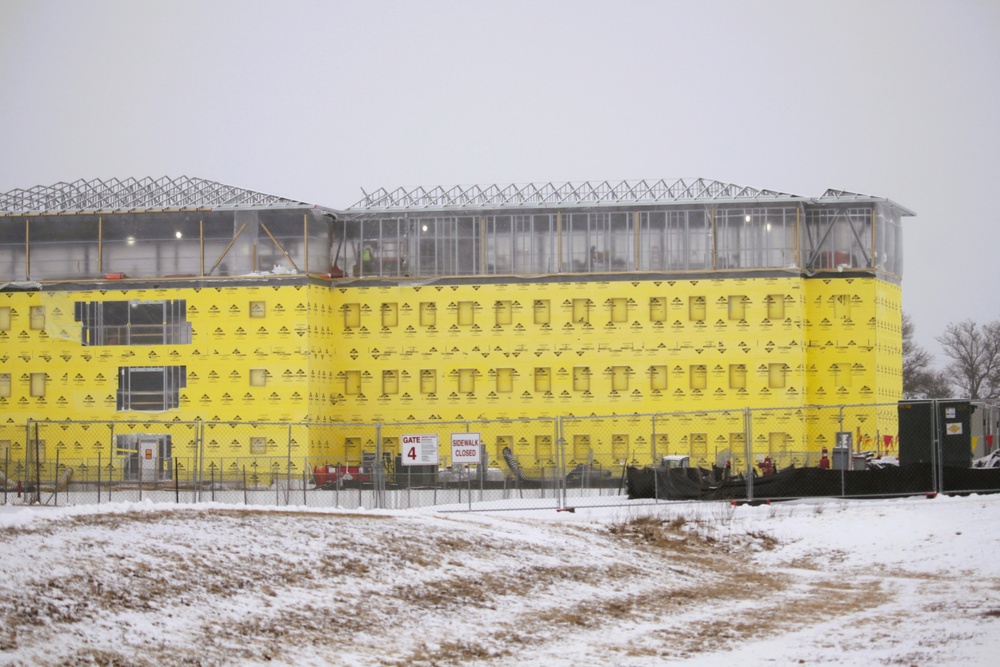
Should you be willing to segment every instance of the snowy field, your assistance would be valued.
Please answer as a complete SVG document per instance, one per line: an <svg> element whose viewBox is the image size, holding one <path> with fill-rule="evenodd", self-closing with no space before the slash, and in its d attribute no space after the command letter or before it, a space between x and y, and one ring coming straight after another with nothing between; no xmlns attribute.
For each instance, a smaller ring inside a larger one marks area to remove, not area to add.
<svg viewBox="0 0 1000 667"><path fill-rule="evenodd" d="M129 503L68 507L0 507L0 665L540 665L919 665L996 665L1000 659L1000 495L957 498L799 502L753 507L716 503L633 505L566 512L518 510L463 514L426 510L382 511Z"/></svg>

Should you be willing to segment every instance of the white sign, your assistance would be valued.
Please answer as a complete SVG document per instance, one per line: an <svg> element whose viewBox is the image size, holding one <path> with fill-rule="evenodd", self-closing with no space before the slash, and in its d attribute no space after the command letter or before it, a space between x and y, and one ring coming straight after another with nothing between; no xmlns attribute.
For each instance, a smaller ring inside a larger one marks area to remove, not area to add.
<svg viewBox="0 0 1000 667"><path fill-rule="evenodd" d="M948 435L957 435L963 433L963 426L962 422L956 422L952 423L946 423L946 431Z"/></svg>
<svg viewBox="0 0 1000 667"><path fill-rule="evenodd" d="M481 449L482 445L480 437L480 433L451 433L452 464L481 463Z"/></svg>
<svg viewBox="0 0 1000 667"><path fill-rule="evenodd" d="M439 464L438 439L437 434L413 434L402 436L401 448L402 452L401 461L403 466L426 465L435 465Z"/></svg>

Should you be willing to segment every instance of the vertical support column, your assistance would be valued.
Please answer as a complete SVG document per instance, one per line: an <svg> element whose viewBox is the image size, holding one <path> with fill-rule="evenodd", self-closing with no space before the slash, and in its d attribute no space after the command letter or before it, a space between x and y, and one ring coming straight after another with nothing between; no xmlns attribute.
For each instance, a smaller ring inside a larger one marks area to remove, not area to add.
<svg viewBox="0 0 1000 667"><path fill-rule="evenodd" d="M712 265L711 267L713 270L717 268L717 236L716 231L715 208L710 206L709 211L710 230L711 238L711 257Z"/></svg>
<svg viewBox="0 0 1000 667"><path fill-rule="evenodd" d="M562 273L563 257L563 247L561 241L561 211L557 211L556 216L556 232L557 254L557 260L556 273Z"/></svg>
<svg viewBox="0 0 1000 667"><path fill-rule="evenodd" d="M634 214L634 243L635 247L634 256L634 270L638 271L640 267L640 250L641 246L640 239L640 215L637 210Z"/></svg>
<svg viewBox="0 0 1000 667"><path fill-rule="evenodd" d="M205 262L204 231L203 228L203 219L199 218L199 251L200 255L199 268L199 276L202 277L206 274L204 270Z"/></svg>
<svg viewBox="0 0 1000 667"><path fill-rule="evenodd" d="M25 217L25 280L30 281L30 229L29 218Z"/></svg>
<svg viewBox="0 0 1000 667"><path fill-rule="evenodd" d="M805 263L802 261L801 250L801 215L802 207L801 204L796 207L796 219L795 230L793 234L793 250L796 266L803 267Z"/></svg>
<svg viewBox="0 0 1000 667"><path fill-rule="evenodd" d="M871 249L870 268L874 269L877 265L877 254L878 250L876 244L876 210L873 204L871 215Z"/></svg>
<svg viewBox="0 0 1000 667"><path fill-rule="evenodd" d="M487 258L487 239L486 234L487 226L485 217L480 217L480 235L479 239L480 255L480 264L477 274L486 274Z"/></svg>
<svg viewBox="0 0 1000 667"><path fill-rule="evenodd" d="M99 216L98 221L98 268L98 273L103 275L104 272L103 267L103 216Z"/></svg>

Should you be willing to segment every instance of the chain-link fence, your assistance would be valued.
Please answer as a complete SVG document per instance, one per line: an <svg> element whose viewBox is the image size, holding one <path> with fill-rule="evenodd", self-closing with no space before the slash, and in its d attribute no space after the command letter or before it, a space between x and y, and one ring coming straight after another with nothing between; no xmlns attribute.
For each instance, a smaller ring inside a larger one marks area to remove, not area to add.
<svg viewBox="0 0 1000 667"><path fill-rule="evenodd" d="M1000 466L995 441L1000 408L963 401L928 401L895 404L519 419L388 423L136 422L35 421L0 426L0 483L4 503L76 504L133 501L384 508L435 506L445 509L564 508L616 504L629 500L774 500L815 496L866 497L1000 491Z"/></svg>

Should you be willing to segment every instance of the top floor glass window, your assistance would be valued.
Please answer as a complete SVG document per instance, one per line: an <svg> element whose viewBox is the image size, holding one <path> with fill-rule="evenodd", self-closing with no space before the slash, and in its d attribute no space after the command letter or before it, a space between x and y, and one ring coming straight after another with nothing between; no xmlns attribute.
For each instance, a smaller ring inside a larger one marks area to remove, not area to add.
<svg viewBox="0 0 1000 667"><path fill-rule="evenodd" d="M722 208L715 211L716 249L716 269L757 268L789 268L798 266L795 241L797 208L793 207L781 208Z"/></svg>
<svg viewBox="0 0 1000 667"><path fill-rule="evenodd" d="M807 211L803 243L803 248L807 270L842 270L855 268L868 269L875 268L875 260L873 252L873 226L875 219L873 207L823 207Z"/></svg>

